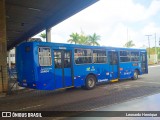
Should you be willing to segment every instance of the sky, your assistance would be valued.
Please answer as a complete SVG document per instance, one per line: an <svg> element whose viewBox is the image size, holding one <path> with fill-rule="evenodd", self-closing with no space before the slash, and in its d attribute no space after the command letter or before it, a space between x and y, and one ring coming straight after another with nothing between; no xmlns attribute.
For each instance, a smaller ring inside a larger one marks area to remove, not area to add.
<svg viewBox="0 0 160 120"><path fill-rule="evenodd" d="M160 35L160 0L101 0L96 3L76 14L75 15L52 27L51 34L51 42L67 43L67 40L70 38L69 35L76 32L80 34L82 30L86 35L90 35L94 33L95 33L101 36L101 40L99 42L101 46L123 47L125 43L129 40L132 40L135 45L136 48L143 48L148 47L148 39L146 35L152 35L149 37L150 41L150 46L153 47L155 46L155 33L156 35L156 46L158 46Z"/></svg>

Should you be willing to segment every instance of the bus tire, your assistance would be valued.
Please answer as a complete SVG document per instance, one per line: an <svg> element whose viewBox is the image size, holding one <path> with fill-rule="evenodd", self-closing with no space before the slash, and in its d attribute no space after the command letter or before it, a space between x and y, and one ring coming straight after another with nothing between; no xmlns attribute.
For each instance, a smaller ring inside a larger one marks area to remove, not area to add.
<svg viewBox="0 0 160 120"><path fill-rule="evenodd" d="M85 88L88 90L93 89L96 85L96 79L94 75L88 75L85 82Z"/></svg>
<svg viewBox="0 0 160 120"><path fill-rule="evenodd" d="M135 69L134 74L132 78L133 80L137 80L138 78L138 71L136 70Z"/></svg>

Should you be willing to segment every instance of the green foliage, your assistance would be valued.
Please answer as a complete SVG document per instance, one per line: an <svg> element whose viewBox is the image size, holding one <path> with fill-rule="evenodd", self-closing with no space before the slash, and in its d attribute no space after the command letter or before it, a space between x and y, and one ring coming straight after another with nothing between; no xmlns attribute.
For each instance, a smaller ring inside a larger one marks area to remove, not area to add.
<svg viewBox="0 0 160 120"><path fill-rule="evenodd" d="M131 39L130 41L129 41L126 43L125 43L124 47L130 48L131 47L135 46L135 45Z"/></svg>
<svg viewBox="0 0 160 120"><path fill-rule="evenodd" d="M147 52L149 54L149 51L152 56L152 54L155 54L155 48L151 48L149 49L149 48L147 48ZM150 50L150 51L149 50Z"/></svg>
<svg viewBox="0 0 160 120"><path fill-rule="evenodd" d="M46 37L46 33L41 33L40 36L41 38L45 39Z"/></svg>
<svg viewBox="0 0 160 120"><path fill-rule="evenodd" d="M42 37L45 42L46 37L46 33L41 33L40 35L41 39Z"/></svg>
<svg viewBox="0 0 160 120"><path fill-rule="evenodd" d="M160 61L160 54L158 54L158 58Z"/></svg>
<svg viewBox="0 0 160 120"><path fill-rule="evenodd" d="M82 31L81 34L76 33L72 33L70 36L70 38L67 42L76 44L89 45L94 45L92 46L96 45L99 45L98 40L100 40L100 36L95 33L92 35L87 35L89 36L85 35Z"/></svg>
<svg viewBox="0 0 160 120"><path fill-rule="evenodd" d="M150 48L150 54L155 54L155 47L151 47L153 48ZM156 47L157 51L157 54L160 54L160 47ZM147 49L147 52L149 52L149 48L145 48Z"/></svg>
<svg viewBox="0 0 160 120"><path fill-rule="evenodd" d="M100 41L100 36L95 33L92 35L90 35L88 36L89 40L89 44L94 46L95 45L100 45L98 42L99 39Z"/></svg>
<svg viewBox="0 0 160 120"><path fill-rule="evenodd" d="M83 34L81 34L79 40L79 44L85 45L89 45L88 36L86 36Z"/></svg>
<svg viewBox="0 0 160 120"><path fill-rule="evenodd" d="M153 48L148 49L150 48L145 48L147 49L147 53L149 56L149 49L150 51L150 55L154 55L155 53L155 47L152 47ZM156 47L157 49L157 53L159 61L160 59L160 47Z"/></svg>
<svg viewBox="0 0 160 120"><path fill-rule="evenodd" d="M78 33L73 33L70 35L70 39L66 42L72 43L76 43L75 44L79 43L79 41L80 37Z"/></svg>

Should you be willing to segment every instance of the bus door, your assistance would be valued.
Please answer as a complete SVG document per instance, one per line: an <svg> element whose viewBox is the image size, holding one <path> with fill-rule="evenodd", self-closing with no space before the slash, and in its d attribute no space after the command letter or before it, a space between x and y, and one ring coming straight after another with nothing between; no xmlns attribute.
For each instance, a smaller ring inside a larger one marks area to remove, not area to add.
<svg viewBox="0 0 160 120"><path fill-rule="evenodd" d="M148 73L148 69L147 58L147 53L145 52L140 52L140 56L141 64L142 73Z"/></svg>
<svg viewBox="0 0 160 120"><path fill-rule="evenodd" d="M113 80L118 79L118 75L119 77L118 72L118 52L116 51L110 51L108 52L109 60L109 67L110 75L110 79Z"/></svg>
<svg viewBox="0 0 160 120"><path fill-rule="evenodd" d="M73 86L72 78L71 59L71 51L67 50L54 50L54 66L55 70L54 75L55 84L55 88L62 88L66 87Z"/></svg>

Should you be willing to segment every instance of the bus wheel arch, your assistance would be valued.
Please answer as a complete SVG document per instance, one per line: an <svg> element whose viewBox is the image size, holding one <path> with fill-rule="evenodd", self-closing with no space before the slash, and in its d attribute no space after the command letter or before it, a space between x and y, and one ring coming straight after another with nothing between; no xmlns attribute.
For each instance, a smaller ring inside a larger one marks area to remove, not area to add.
<svg viewBox="0 0 160 120"><path fill-rule="evenodd" d="M96 74L91 73L87 75L85 81L85 88L88 90L92 89L96 86L97 78L95 75Z"/></svg>
<svg viewBox="0 0 160 120"><path fill-rule="evenodd" d="M135 69L134 72L132 79L135 80L139 79L138 78L138 76L140 73L139 69Z"/></svg>

